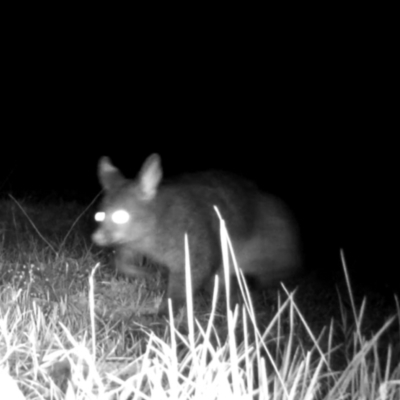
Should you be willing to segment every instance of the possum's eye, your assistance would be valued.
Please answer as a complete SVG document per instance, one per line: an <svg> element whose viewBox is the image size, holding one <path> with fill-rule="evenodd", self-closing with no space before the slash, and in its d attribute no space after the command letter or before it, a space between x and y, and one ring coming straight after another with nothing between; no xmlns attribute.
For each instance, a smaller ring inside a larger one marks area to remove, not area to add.
<svg viewBox="0 0 400 400"><path fill-rule="evenodd" d="M123 210L118 210L113 213L111 217L112 221L117 224L123 224L127 223L130 218L129 214L127 211Z"/></svg>
<svg viewBox="0 0 400 400"><path fill-rule="evenodd" d="M100 222L104 221L105 217L105 212L97 212L94 217L95 221Z"/></svg>

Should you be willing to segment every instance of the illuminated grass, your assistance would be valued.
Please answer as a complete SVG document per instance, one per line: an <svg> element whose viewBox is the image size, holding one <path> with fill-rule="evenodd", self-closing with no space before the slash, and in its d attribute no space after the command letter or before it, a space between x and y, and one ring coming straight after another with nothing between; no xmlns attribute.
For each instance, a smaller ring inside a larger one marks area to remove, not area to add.
<svg viewBox="0 0 400 400"><path fill-rule="evenodd" d="M26 399L303 399L398 399L400 394L400 307L396 297L395 313L372 334L364 332L364 325L368 325L368 308L365 300L358 304L353 298L349 279L347 279L348 294L341 293L339 319L317 329L305 319L303 310L290 292L283 290L275 297L274 311L267 322L260 323L260 317L247 294L243 306L232 312L225 307L230 302L218 302L216 297L225 297L216 284L211 304L200 312L189 294L187 310L166 321L157 317L154 312L160 299L160 291L156 288L162 279L156 273L153 281L116 279L110 271L98 267L99 256L87 244L78 248L79 238L69 244L65 242L52 243L54 251L36 237L34 232L19 232L18 252L5 237L10 226L3 227L6 233L0 237L2 283L0 291L0 385L3 394L7 386L10 400L24 395ZM231 262L228 239L222 226L222 234L225 263ZM15 278L24 264L26 269L21 278ZM188 250L186 263L189 271L190 255ZM16 216L14 227L21 226ZM323 307L312 303L309 307Z"/></svg>

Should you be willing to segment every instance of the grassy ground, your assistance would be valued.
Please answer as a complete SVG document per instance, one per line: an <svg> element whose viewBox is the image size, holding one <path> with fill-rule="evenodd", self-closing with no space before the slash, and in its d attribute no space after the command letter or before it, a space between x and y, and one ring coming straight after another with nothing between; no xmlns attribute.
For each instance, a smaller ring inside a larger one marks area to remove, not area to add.
<svg viewBox="0 0 400 400"><path fill-rule="evenodd" d="M397 298L369 291L357 286L351 286L344 273L332 282L311 275L295 282L289 282L288 289L280 288L253 296L253 301L233 314L226 309L226 302L201 294L184 310L168 321L157 317L155 311L161 299L164 281L162 274L155 269L151 279L129 281L116 275L110 265L110 254L92 247L90 240L92 210L74 202L0 199L0 398L12 399L317 399L400 399L400 306Z"/></svg>

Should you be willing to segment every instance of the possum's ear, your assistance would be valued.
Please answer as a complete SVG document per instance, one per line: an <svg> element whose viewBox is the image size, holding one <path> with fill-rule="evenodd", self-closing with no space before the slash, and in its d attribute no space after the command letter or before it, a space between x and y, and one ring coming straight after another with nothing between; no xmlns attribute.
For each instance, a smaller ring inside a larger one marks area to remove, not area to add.
<svg viewBox="0 0 400 400"><path fill-rule="evenodd" d="M99 160L98 167L98 177L101 184L103 188L107 191L112 190L122 185L126 180L119 170L114 166L109 158L104 156Z"/></svg>
<svg viewBox="0 0 400 400"><path fill-rule="evenodd" d="M150 200L154 198L156 194L159 185L162 178L161 160L158 154L152 154L147 158L142 167L138 177L139 181L139 186L141 190L142 194L144 200Z"/></svg>

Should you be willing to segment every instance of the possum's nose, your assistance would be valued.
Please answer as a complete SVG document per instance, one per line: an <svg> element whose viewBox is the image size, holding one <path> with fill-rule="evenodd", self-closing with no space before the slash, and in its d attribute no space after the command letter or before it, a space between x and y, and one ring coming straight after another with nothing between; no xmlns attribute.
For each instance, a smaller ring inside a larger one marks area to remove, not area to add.
<svg viewBox="0 0 400 400"><path fill-rule="evenodd" d="M100 246L106 246L109 242L108 238L107 240L107 235L105 234L103 230L98 230L94 232L91 237L93 242L97 245Z"/></svg>

